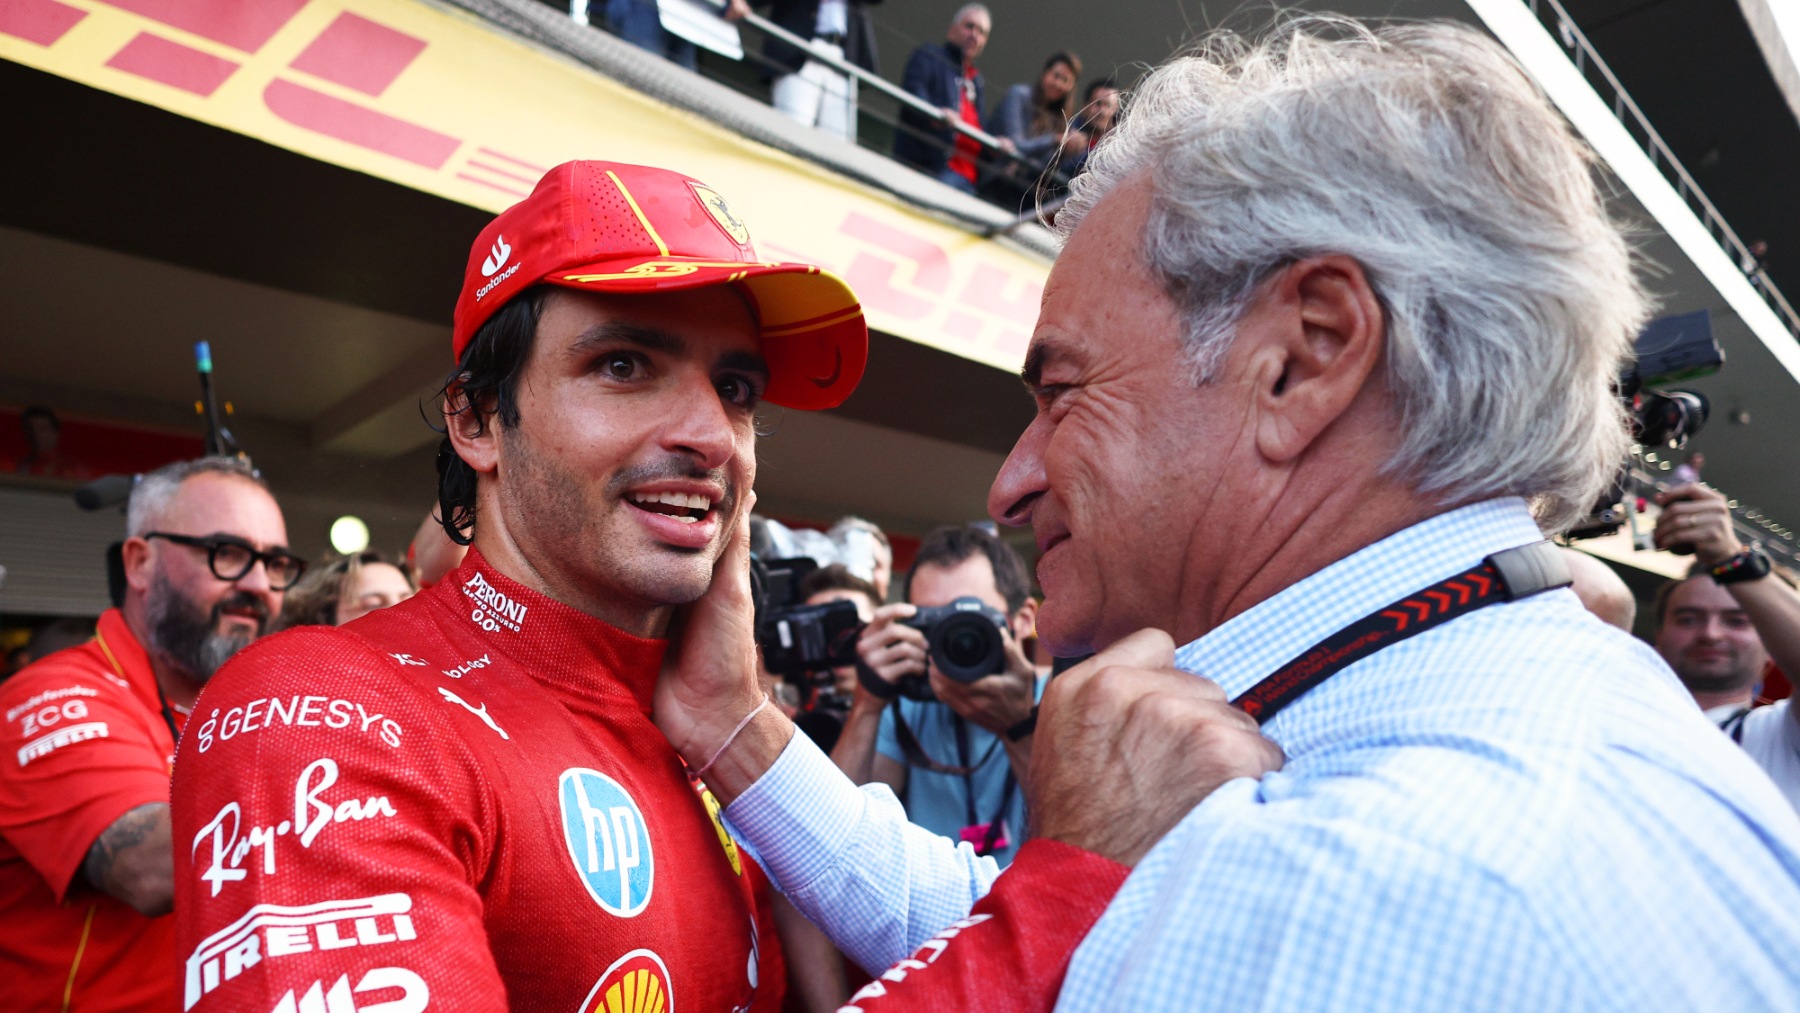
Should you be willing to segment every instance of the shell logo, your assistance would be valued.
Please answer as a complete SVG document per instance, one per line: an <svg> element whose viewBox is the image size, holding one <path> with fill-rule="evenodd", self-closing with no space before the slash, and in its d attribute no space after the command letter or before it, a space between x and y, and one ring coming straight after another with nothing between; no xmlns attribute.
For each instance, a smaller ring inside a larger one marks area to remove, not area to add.
<svg viewBox="0 0 1800 1013"><path fill-rule="evenodd" d="M580 1008L583 1013L674 1013L673 996L667 969L660 957L649 949L637 949L626 954L610 966L584 1000Z"/></svg>

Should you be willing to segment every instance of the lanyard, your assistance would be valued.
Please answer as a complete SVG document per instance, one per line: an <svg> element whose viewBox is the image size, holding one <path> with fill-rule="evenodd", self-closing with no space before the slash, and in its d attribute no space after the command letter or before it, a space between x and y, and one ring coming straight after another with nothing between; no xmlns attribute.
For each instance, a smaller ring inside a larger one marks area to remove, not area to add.
<svg viewBox="0 0 1800 1013"><path fill-rule="evenodd" d="M1275 671L1232 702L1264 725L1277 713L1334 674L1384 648L1492 604L1514 601L1573 583L1558 548L1546 540L1489 555L1475 567L1409 595L1329 635Z"/></svg>

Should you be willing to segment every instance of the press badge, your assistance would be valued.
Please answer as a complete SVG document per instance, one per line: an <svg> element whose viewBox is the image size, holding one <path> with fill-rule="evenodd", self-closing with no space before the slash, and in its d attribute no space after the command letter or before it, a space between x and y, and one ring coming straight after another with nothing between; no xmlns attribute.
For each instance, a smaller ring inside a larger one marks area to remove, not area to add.
<svg viewBox="0 0 1800 1013"><path fill-rule="evenodd" d="M983 848L988 841L990 830L995 825L991 823L983 823L966 826L960 830L960 840L968 843L976 850L977 854L986 855L1006 849L1010 842L1005 823L1002 819L999 823L990 846Z"/></svg>

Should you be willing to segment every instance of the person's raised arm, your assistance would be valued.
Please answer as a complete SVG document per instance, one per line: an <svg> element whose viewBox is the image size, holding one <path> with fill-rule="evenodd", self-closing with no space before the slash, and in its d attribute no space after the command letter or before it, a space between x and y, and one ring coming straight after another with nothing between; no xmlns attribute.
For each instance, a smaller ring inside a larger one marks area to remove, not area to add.
<svg viewBox="0 0 1800 1013"><path fill-rule="evenodd" d="M1664 509L1656 525L1654 538L1659 548L1690 546L1699 564L1714 567L1745 551L1734 532L1725 496L1709 487L1696 483L1669 490L1656 497ZM1800 594L1772 573L1760 578L1729 583L1724 585L1743 610L1775 664L1790 677L1800 677Z"/></svg>
<svg viewBox="0 0 1800 1013"><path fill-rule="evenodd" d="M877 749L884 714L898 693L897 685L901 677L925 673L926 642L921 632L898 622L917 612L911 604L898 603L879 607L859 637L857 646L860 676L843 729L831 753L832 760L855 784L867 784L880 779L899 793L904 784L905 772L902 766L898 777L877 777L880 758ZM866 680L871 677L885 688L885 696L871 689Z"/></svg>
<svg viewBox="0 0 1800 1013"><path fill-rule="evenodd" d="M871 1013L963 1008L1028 1013L1054 1008L1069 961L1135 863L1200 801L1227 781L1260 775L1281 765L1281 752L1213 683L1173 668L1173 644L1164 633L1146 629L1054 680L1044 694L1027 788L1034 833L1013 864L969 913L871 981L845 1008Z"/></svg>

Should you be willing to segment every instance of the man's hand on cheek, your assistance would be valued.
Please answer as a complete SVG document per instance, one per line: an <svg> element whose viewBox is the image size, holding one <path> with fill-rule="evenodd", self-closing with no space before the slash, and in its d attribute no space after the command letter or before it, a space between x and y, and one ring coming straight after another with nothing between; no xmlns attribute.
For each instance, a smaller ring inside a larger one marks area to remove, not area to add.
<svg viewBox="0 0 1800 1013"><path fill-rule="evenodd" d="M654 721L694 770L706 765L728 744L735 729L741 738L753 729L738 727L766 698L760 684L749 573L749 536L747 519L755 501L752 494L739 512L706 594L682 609L673 630L654 698ZM772 717L791 734L791 725L771 708L756 716L760 719ZM748 780L728 792L713 784L722 800L748 785ZM770 727L768 738L783 730ZM777 735L784 744L787 734Z"/></svg>
<svg viewBox="0 0 1800 1013"><path fill-rule="evenodd" d="M1056 839L1131 866L1218 786L1240 777L1258 777L1283 765L1281 748L1262 736L1254 720L1229 703L1216 684L1173 667L1173 641L1162 631L1144 629L1049 682L1040 709L1027 789L1035 836Z"/></svg>

